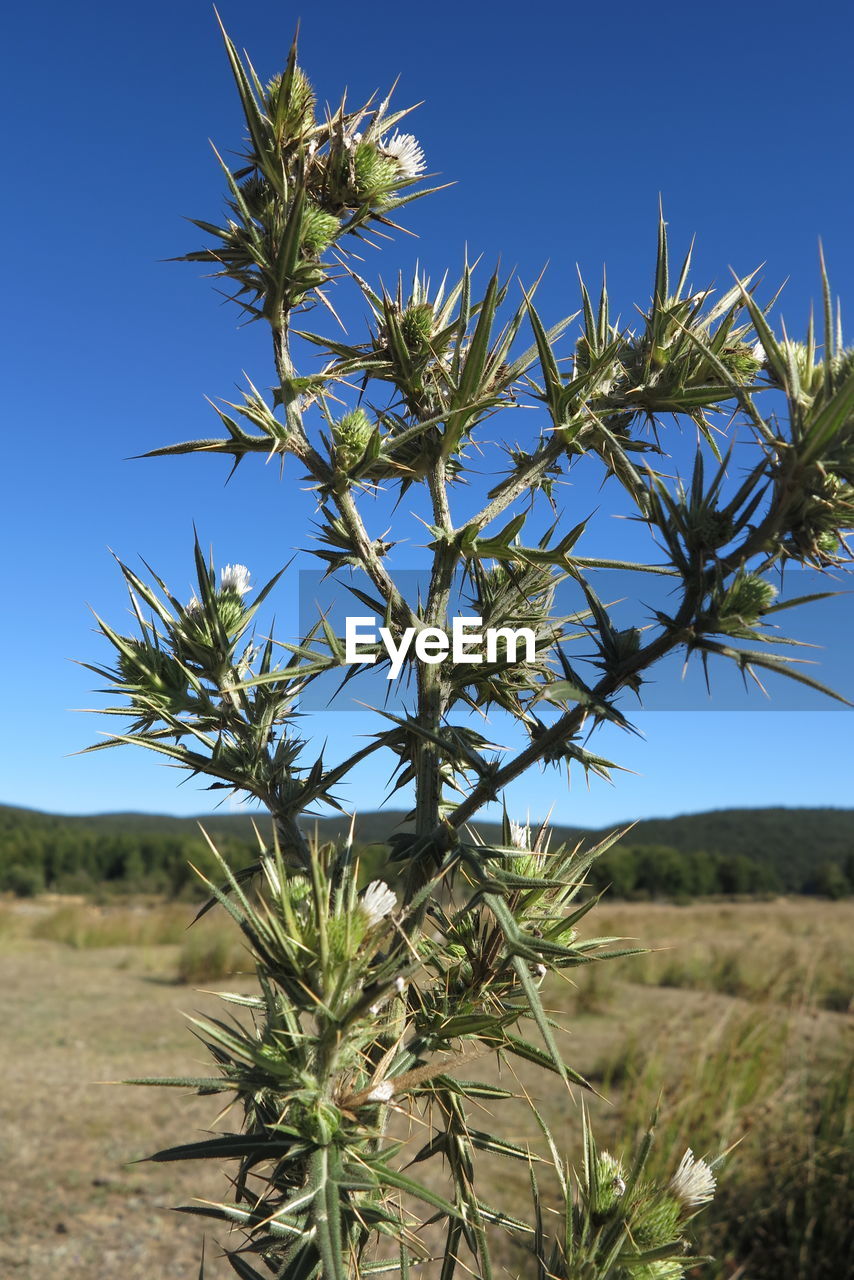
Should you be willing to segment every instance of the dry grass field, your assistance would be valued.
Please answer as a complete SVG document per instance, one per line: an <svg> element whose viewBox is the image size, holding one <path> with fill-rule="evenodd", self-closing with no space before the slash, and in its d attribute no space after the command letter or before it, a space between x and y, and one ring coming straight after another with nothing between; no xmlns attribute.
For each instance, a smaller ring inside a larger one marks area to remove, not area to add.
<svg viewBox="0 0 854 1280"><path fill-rule="evenodd" d="M619 934L656 948L652 954L584 968L572 984L552 978L547 1002L566 1029L565 1056L604 1096L591 1105L602 1144L618 1148L644 1126L658 1097L662 1103L655 1158L663 1172L677 1162L686 1146L712 1155L740 1140L721 1180L718 1209L700 1242L719 1258L711 1275L736 1280L849 1274L840 1253L837 1271L820 1269L845 1243L845 1215L851 1215L851 1182L839 1168L851 1148L851 1101L848 1086L854 986L854 904L782 899L773 903L607 904L589 917L599 933ZM105 1083L135 1076L199 1073L205 1058L180 1013L214 1012L219 1002L195 987L252 990L252 977L231 975L246 962L229 925L211 917L186 935L192 908L178 903L96 907L85 902L43 899L0 903L0 1007L4 1032L0 1049L0 1275L31 1280L87 1280L115 1274L126 1280L196 1280L204 1228L200 1221L169 1212L172 1205L225 1193L223 1173L191 1166L133 1163L158 1148L200 1136L216 1116L216 1099L189 1097L180 1090L140 1089ZM532 1069L521 1077L574 1159L578 1140L578 1102ZM522 1161L503 1170L492 1196L524 1215L529 1173ZM537 1148L530 1119L522 1103L501 1108L500 1132ZM206 1278L230 1275L209 1232ZM522 1251L505 1257L506 1275L525 1276ZM496 1078L498 1067L486 1059L474 1069L483 1077Z"/></svg>

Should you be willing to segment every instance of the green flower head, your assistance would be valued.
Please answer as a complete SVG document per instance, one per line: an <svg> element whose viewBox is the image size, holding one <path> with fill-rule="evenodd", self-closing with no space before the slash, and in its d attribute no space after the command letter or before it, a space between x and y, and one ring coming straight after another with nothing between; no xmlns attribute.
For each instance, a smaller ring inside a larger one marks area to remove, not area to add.
<svg viewBox="0 0 854 1280"><path fill-rule="evenodd" d="M604 1150L597 1158L595 1171L594 1210L599 1213L604 1213L613 1208L625 1192L626 1186L622 1162Z"/></svg>
<svg viewBox="0 0 854 1280"><path fill-rule="evenodd" d="M281 144L298 137L312 128L315 122L315 94L307 77L299 66L295 66L289 85L286 90L284 73L274 76L267 85L265 94L270 118L276 122L278 140Z"/></svg>
<svg viewBox="0 0 854 1280"><path fill-rule="evenodd" d="M301 243L304 250L311 255L317 255L323 252L334 239L340 228L340 221L338 217L325 211L316 204L308 204L303 215L301 230Z"/></svg>
<svg viewBox="0 0 854 1280"><path fill-rule="evenodd" d="M343 469L348 471L358 464L364 453L373 432L373 426L366 412L360 407L343 416L333 427L333 436L337 458Z"/></svg>

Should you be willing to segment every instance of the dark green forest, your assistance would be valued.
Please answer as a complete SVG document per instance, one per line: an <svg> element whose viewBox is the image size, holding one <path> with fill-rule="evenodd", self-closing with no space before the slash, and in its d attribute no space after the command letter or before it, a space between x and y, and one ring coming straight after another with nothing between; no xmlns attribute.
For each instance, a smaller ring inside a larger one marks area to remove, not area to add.
<svg viewBox="0 0 854 1280"><path fill-rule="evenodd" d="M839 898L854 893L854 809L773 809L723 810L640 822L592 866L588 878L591 890L609 890L615 896L638 899L789 893ZM235 869L255 860L259 845L250 814L207 815L198 819L136 814L61 816L0 805L0 890L27 897L47 890L61 893L114 892L150 892L174 897L197 896L202 890L189 864L214 877L214 859L200 829L200 822L225 858ZM360 816L355 835L369 866L377 869L384 860L383 844L394 831L405 830L401 813L379 812ZM552 843L595 843L611 830L596 831L557 826L553 830ZM316 823L321 840L343 835L350 822L339 818ZM499 841L500 826L488 823L477 826L485 840ZM263 816L255 817L262 838L269 833Z"/></svg>

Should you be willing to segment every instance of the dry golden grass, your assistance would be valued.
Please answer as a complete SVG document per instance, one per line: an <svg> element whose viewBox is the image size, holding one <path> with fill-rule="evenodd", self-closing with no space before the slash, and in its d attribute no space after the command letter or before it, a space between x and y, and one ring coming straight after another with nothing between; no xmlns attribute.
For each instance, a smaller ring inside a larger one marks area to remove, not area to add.
<svg viewBox="0 0 854 1280"><path fill-rule="evenodd" d="M838 1012L848 1012L854 1000L854 949L851 944L854 904L801 898L738 903L702 902L685 907L662 904L608 904L589 917L597 933L634 936L652 952L620 963L619 975L634 982L707 991L754 1000L819 1007Z"/></svg>
<svg viewBox="0 0 854 1280"><path fill-rule="evenodd" d="M170 1206L223 1190L217 1171L131 1163L213 1122L214 1109L178 1090L135 1089L99 1083L146 1075L198 1074L205 1059L180 1012L219 1011L219 1001L177 983L182 949L174 939L182 939L194 909L188 906L93 908L86 903L36 902L0 905L0 1020L4 1029L0 1058L4 1087L0 1096L3 1160L0 1169L0 1276L36 1280L83 1280L117 1273L125 1280L197 1276L202 1229L197 1222L169 1212ZM224 923L212 920L201 933L215 943ZM228 987L251 986L253 979L232 978Z"/></svg>
<svg viewBox="0 0 854 1280"><path fill-rule="evenodd" d="M0 903L0 988L3 1162L0 1166L0 1275L35 1280L88 1280L115 1273L128 1280L196 1280L203 1224L167 1211L178 1203L226 1194L223 1170L130 1163L155 1150L200 1135L215 1122L217 1100L185 1096L181 1090L135 1089L96 1083L134 1076L196 1074L208 1067L180 1012L222 1012L217 1000L176 982L181 964L189 964L185 926L194 913L191 906L90 907L85 902ZM609 1100L593 1100L594 1121L604 1145L618 1146L644 1118L661 1090L672 1109L661 1129L677 1158L686 1144L706 1149L744 1136L738 1160L750 1159L779 1108L790 1103L805 1076L817 1077L845 1052L852 1019L825 1007L832 981L840 985L839 1007L850 984L854 903L801 902L604 906L589 917L597 932L627 935L659 948L654 955L576 971L573 986L557 976L545 988L548 1003L568 1030L562 1045L571 1064L588 1075ZM572 1159L578 1152L579 1102L533 1068L520 1072L519 1084L530 1091ZM499 1170L486 1167L487 1195L525 1214L529 1177L524 1162L505 1162ZM197 927L199 954L230 969L242 956L229 923L215 915ZM477 1121L485 1129L496 1123L505 1137L536 1144L529 1115L522 1102L501 1104L500 1121L484 1113ZM740 977L734 993L714 975L714 956L731 957ZM222 1280L233 1272L217 1259L215 1236L209 1238L207 1280ZM495 1080L497 1066L486 1057L465 1073ZM671 978L681 964L691 981L658 987L655 976ZM254 978L237 976L217 986L252 991ZM503 1259L513 1275L524 1275L524 1261L511 1253ZM415 1122L414 1140L423 1143L427 1131ZM202 964L196 982L215 981ZM722 1060L731 1066L726 1082L719 1077ZM505 1069L501 1082L515 1084Z"/></svg>

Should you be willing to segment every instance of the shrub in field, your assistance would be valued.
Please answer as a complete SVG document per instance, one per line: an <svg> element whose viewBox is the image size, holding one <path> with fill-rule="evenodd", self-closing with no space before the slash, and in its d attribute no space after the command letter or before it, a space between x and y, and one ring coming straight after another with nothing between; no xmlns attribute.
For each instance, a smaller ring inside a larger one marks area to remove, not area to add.
<svg viewBox="0 0 854 1280"><path fill-rule="evenodd" d="M236 944L233 932L219 930L204 932L195 931L184 940L177 960L177 978L179 982L192 983L215 981L236 974L249 967L245 949Z"/></svg>
<svg viewBox="0 0 854 1280"><path fill-rule="evenodd" d="M62 943L77 949L106 948L124 946L155 946L182 943L186 930L185 914L175 907L166 905L152 908L120 909L112 907L104 908L88 904L65 904L36 922L32 930L32 936L44 940Z"/></svg>
<svg viewBox="0 0 854 1280"><path fill-rule="evenodd" d="M40 868L31 866L15 863L5 869L3 876L2 889L20 898L27 898L34 897L43 892L45 887L43 875Z"/></svg>
<svg viewBox="0 0 854 1280"><path fill-rule="evenodd" d="M499 841L482 840L470 822L535 764L608 778L614 765L590 746L590 732L603 725L631 730L626 709L656 663L676 652L816 683L769 643L778 610L773 574L786 563L837 566L849 559L844 534L854 515L854 355L841 346L827 286L823 352L809 323L802 343L774 335L753 278L737 279L716 298L690 286L690 255L674 273L662 222L650 300L633 330L615 324L604 288L596 306L582 284L579 332L561 355L570 320L544 324L529 286L511 306L509 282L494 274L479 288L471 268L435 287L419 273L390 292L355 273L356 251L372 233L385 234L421 189L426 158L389 100L322 113L293 49L284 72L265 83L225 37L247 129L244 154L223 168L227 208L223 220L196 222L209 241L187 259L210 265L248 318L270 327L276 381L270 396L250 382L240 400L217 409L225 435L163 447L158 453L277 457L292 485L308 479L317 500L319 563L347 583L357 615L372 614L385 630L358 651L323 617L296 643L252 636L253 623L277 579L255 592L245 565L216 566L195 544L196 592L189 600L123 566L138 627L132 636L100 623L116 665L95 668L116 692L130 727L106 744L135 742L264 806L273 819L254 866L235 872L224 862L208 880L211 896L235 921L258 969L257 995L230 995L237 1017L198 1025L214 1062L209 1078L169 1082L238 1101L229 1131L160 1152L152 1159L231 1161L231 1197L193 1210L239 1228L243 1241L226 1255L243 1280L401 1274L433 1258L443 1280L463 1272L491 1277L494 1240L506 1232L523 1241L532 1277L675 1280L689 1267L685 1228L715 1189L711 1168L682 1147L667 1150L666 1172L649 1173L649 1137L626 1162L599 1150L585 1121L582 1166L573 1178L552 1134L544 1132L562 1197L553 1216L533 1180L533 1206L487 1204L477 1188L480 1153L535 1164L526 1147L484 1127L479 1110L511 1092L477 1077L480 1056L537 1064L553 1087L586 1086L564 1057L539 992L544 977L620 954L613 937L578 938L577 925L596 899L578 900L588 869L618 836L591 849L551 847L547 832L505 819ZM320 845L299 822L310 806L329 804L355 768L373 755L390 758L397 785L414 794L410 828L388 842L385 868L366 884L350 841ZM351 754L312 751L297 701L325 672L351 677L369 666L400 674L401 710L376 712L376 736ZM565 522L556 502L564 476L596 484L649 535L649 557L616 562L588 552L581 513ZM363 340L308 330L339 276L358 292L370 318ZM422 591L407 591L397 546L403 494L426 524L428 568ZM594 588L595 571L611 567L638 583L628 624ZM460 600L496 641L477 663L451 641ZM422 1144L403 1150L388 1126L399 1114L417 1118ZM642 603L653 575L667 582L667 607L650 614ZM556 607L557 586L571 583L580 603L567 613ZM487 493L484 452L504 469ZM688 448L688 478L673 477Z"/></svg>

